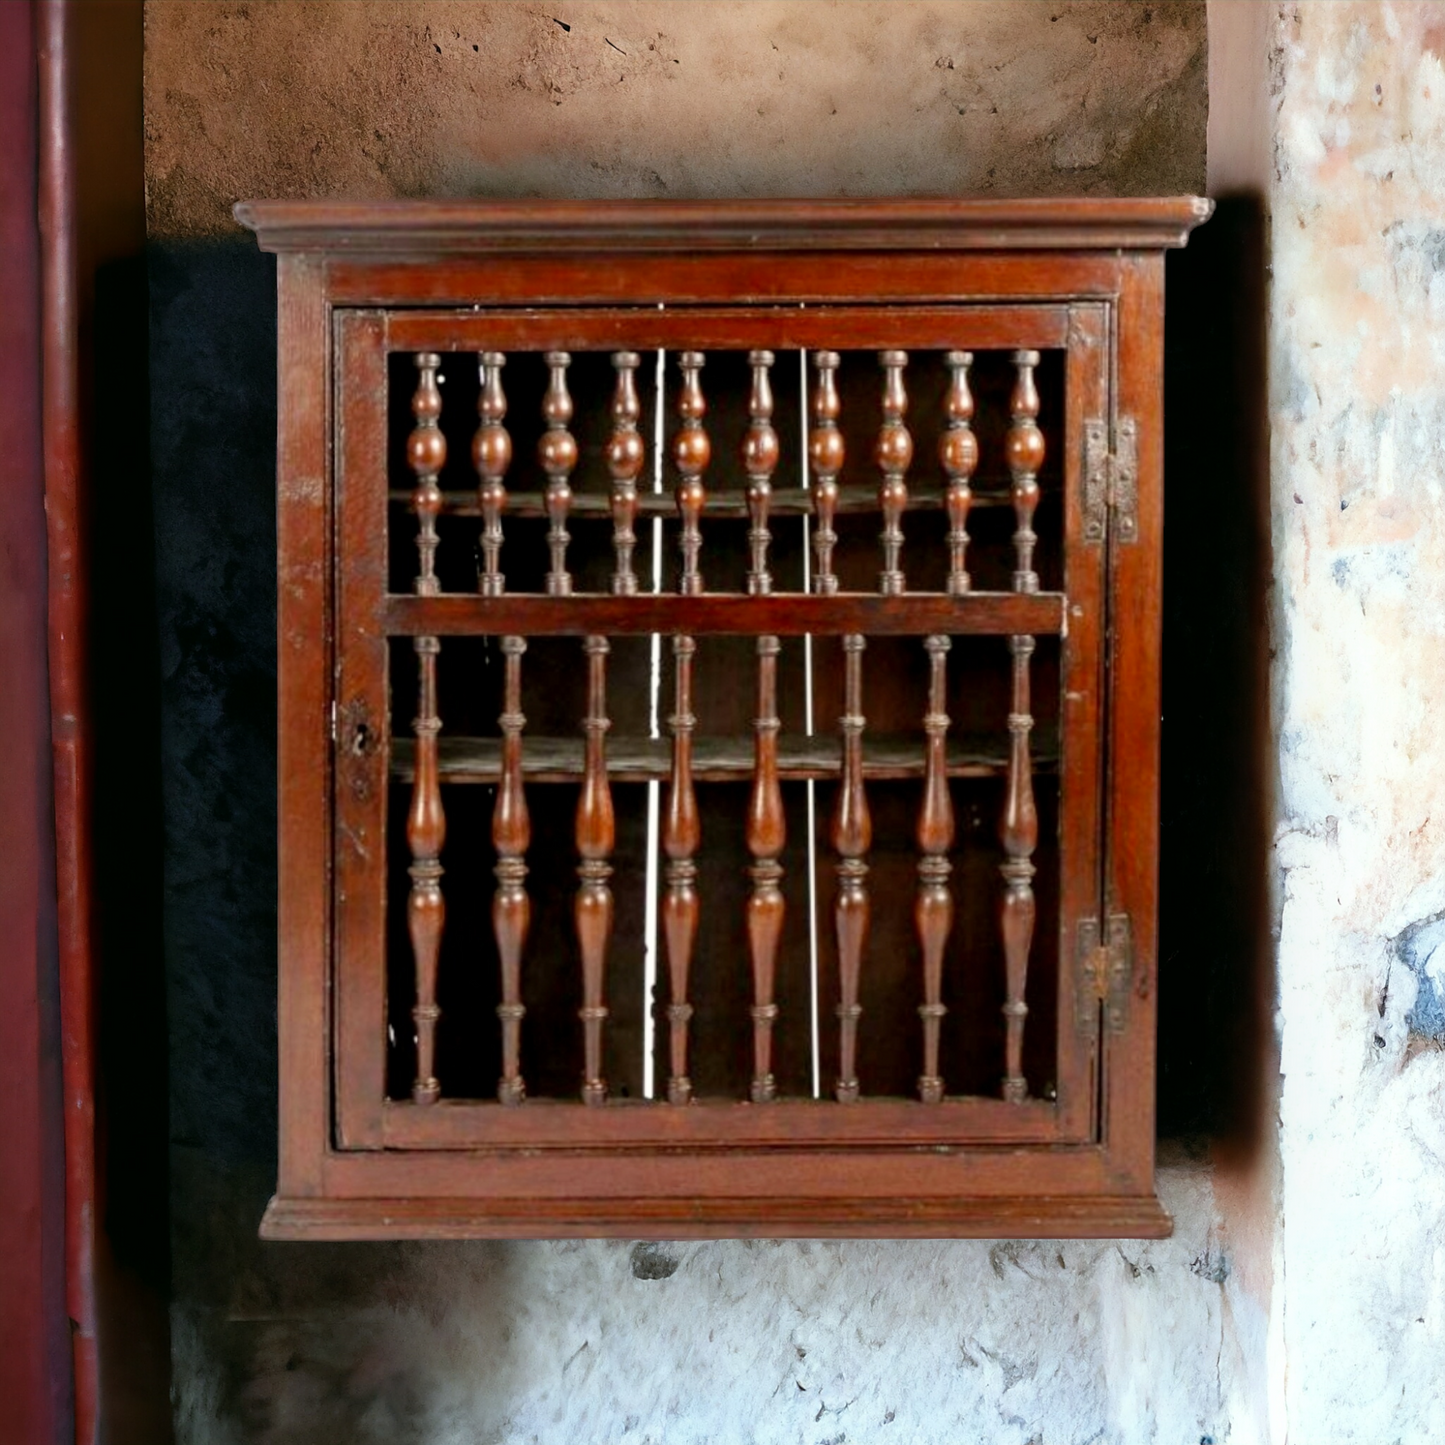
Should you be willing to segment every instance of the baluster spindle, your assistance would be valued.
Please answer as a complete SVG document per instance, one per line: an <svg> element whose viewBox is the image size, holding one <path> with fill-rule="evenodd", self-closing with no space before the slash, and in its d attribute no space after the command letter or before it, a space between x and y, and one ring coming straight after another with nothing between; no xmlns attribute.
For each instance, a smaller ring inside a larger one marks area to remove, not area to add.
<svg viewBox="0 0 1445 1445"><path fill-rule="evenodd" d="M414 958L416 1002L413 1011L417 1044L417 1064L412 1098L420 1105L433 1104L441 1094L435 1071L435 1035L440 1012L436 1004L437 967L445 917L440 856L445 842L446 825L439 785L436 667L440 644L436 636L418 636L413 643L418 660L418 709L413 724L415 739L414 778L406 831L411 862L409 866L408 929ZM434 596L440 591L434 565L437 542L436 519L443 503L438 478L446 459L446 441L438 424L442 403L436 377L441 358L432 352L414 356L420 379L411 404L416 425L408 437L408 462L417 479L411 503L417 517L420 570L414 584L417 595Z"/></svg>
<svg viewBox="0 0 1445 1445"><path fill-rule="evenodd" d="M774 406L770 375L775 356L771 351L755 350L748 355L753 377L750 398L750 424L745 433L742 448L742 466L748 479L747 504L751 524L748 536L751 563L747 578L747 591L754 595L769 594L773 587L767 558L771 538L768 526L772 475L780 458L778 437L771 420Z"/></svg>
<svg viewBox="0 0 1445 1445"><path fill-rule="evenodd" d="M482 384L478 400L478 410L481 421L473 440L472 457L479 478L478 499L483 519L482 543L483 567L480 590L484 596L501 596L505 589L505 581L500 569L500 554L503 542L502 516L506 502L505 476L512 459L512 440L503 423L508 408L500 375L507 358L501 352L481 353Z"/></svg>
<svg viewBox="0 0 1445 1445"><path fill-rule="evenodd" d="M968 370L974 357L968 351L950 351L945 354L945 363L950 371L950 381L944 404L946 424L939 441L939 460L946 477L945 505L949 524L948 542L951 561L946 588L950 595L961 595L971 590L971 579L966 569L966 552L970 538L966 527L972 500L970 482L978 461L978 444L971 427L975 407L968 382Z"/></svg>
<svg viewBox="0 0 1445 1445"><path fill-rule="evenodd" d="M571 359L568 352L555 351L544 354L549 371L549 384L542 403L542 415L548 426L538 443L538 460L549 480L545 492L545 506L550 525L547 538L550 554L550 569L546 578L546 592L552 595L569 595L572 591L572 579L566 568L566 553L570 538L566 525L573 498L569 480L578 458L577 442L568 427L573 415L573 404L567 384L567 372Z"/></svg>
<svg viewBox="0 0 1445 1445"><path fill-rule="evenodd" d="M786 907L780 885L784 870L778 860L787 838L778 770L778 735L781 723L777 715L776 672L780 645L777 636L760 636L757 642L758 664L758 713L755 723L755 766L746 827L746 843L754 861L749 870L752 885L747 914L748 937L754 984L754 1002L751 1012L754 1028L754 1070L750 1093L754 1103L769 1102L775 1095L775 1083L771 1065L773 1027L779 1011L773 997L777 958Z"/></svg>
<svg viewBox="0 0 1445 1445"><path fill-rule="evenodd" d="M692 1098L688 1069L689 1025L693 1011L688 999L690 966L698 928L699 912L694 855L700 843L700 823L692 775L692 739L696 720L692 712L692 665L697 645L692 637L677 636L672 640L675 663L675 707L668 724L672 735L672 768L662 842L668 861L666 868L667 892L662 904L663 925L669 965L670 999L667 1011L670 1029L669 1103L684 1105Z"/></svg>
<svg viewBox="0 0 1445 1445"><path fill-rule="evenodd" d="M837 593L837 579L833 570L833 554L837 541L835 522L838 499L838 476L844 462L845 446L843 434L837 424L841 408L835 377L841 360L837 352L818 351L814 358L817 378L811 401L811 426L809 436L809 457L816 524L814 547L816 556L815 591L822 594Z"/></svg>
<svg viewBox="0 0 1445 1445"><path fill-rule="evenodd" d="M588 706L584 726L586 736L584 772L575 825L580 886L576 897L575 920L583 971L583 1004L579 1012L584 1028L584 1078L581 1097L586 1104L599 1105L606 1101L607 1086L602 1076L602 1031L608 1011L604 1004L605 962L613 918L613 897L607 881L613 871L608 861L615 845L615 817L606 766L605 736L610 724L606 714L606 659L610 645L604 636L588 636L583 644L588 663Z"/></svg>
<svg viewBox="0 0 1445 1445"><path fill-rule="evenodd" d="M834 1092L839 1103L855 1103L860 1093L856 1072L856 1047L858 1024L862 1011L858 1001L860 976L869 923L869 903L866 885L867 865L864 860L871 844L871 822L864 785L862 762L862 735L865 727L861 699L861 662L866 643L862 635L847 635L843 642L845 657L845 711L839 722L843 740L842 777L831 826L831 841L837 856L838 893L834 912L840 976L840 1075Z"/></svg>
<svg viewBox="0 0 1445 1445"><path fill-rule="evenodd" d="M678 402L678 411L682 421L673 443L674 459L679 475L676 491L676 502L682 524L680 542L683 564L679 590L685 595L700 595L704 589L697 563L701 546L700 520L705 500L703 475L710 459L710 442L702 421L707 409L700 382L700 371L706 360L702 352L686 351L679 356L682 384Z"/></svg>
<svg viewBox="0 0 1445 1445"><path fill-rule="evenodd" d="M520 967L530 922L530 900L524 885L528 870L524 860L530 841L530 822L522 778L522 734L526 720L521 711L521 658L527 647L523 637L509 636L501 640L505 662L504 709L498 721L503 736L501 774L492 821L492 839L497 855L495 874L498 884L494 897L492 916L501 969L502 1000L496 1011L501 1022L503 1070L498 1086L498 1100L505 1105L521 1104L526 1094L520 1070L520 1032L525 1009L521 1001Z"/></svg>
<svg viewBox="0 0 1445 1445"><path fill-rule="evenodd" d="M951 867L948 855L955 836L955 822L946 769L946 739L950 721L946 713L946 660L951 644L947 636L933 635L924 641L930 664L929 703L924 725L926 735L924 788L916 835L920 855L914 919L923 962L924 1003L918 1008L923 1027L924 1065L917 1087L924 1103L938 1103L944 1096L944 1082L939 1070L939 1041L941 1021L947 1010L940 1000L944 954L953 919L953 899L948 883Z"/></svg>
<svg viewBox="0 0 1445 1445"><path fill-rule="evenodd" d="M638 352L624 351L613 354L612 364L616 371L616 384L611 406L613 429L607 448L607 461L612 482L611 503L616 564L611 583L613 593L633 596L638 590L638 582L632 566L635 541L634 526L638 511L637 481L645 461L645 446L638 428L641 409L636 387L636 371L641 362Z"/></svg>
<svg viewBox="0 0 1445 1445"><path fill-rule="evenodd" d="M913 440L903 420L908 402L902 374L908 362L907 352L891 350L879 352L879 361L884 370L884 385L882 399L883 420L875 447L875 461L882 474L878 496L885 527L881 535L884 559L879 589L884 596L902 595L906 579L899 563L904 538L901 524L908 497L905 475L912 459Z"/></svg>
<svg viewBox="0 0 1445 1445"><path fill-rule="evenodd" d="M1045 440L1036 420L1041 407L1033 373L1040 360L1038 351L1015 351L1012 356L1017 375L1010 403L1011 422L1006 435L1006 454L1012 481L1012 498L1016 521L1015 537L1016 565L1013 583L1015 591L1030 593L1038 591L1038 577L1033 568L1033 553L1037 538L1033 528L1033 519L1040 495L1036 476L1044 460Z"/></svg>

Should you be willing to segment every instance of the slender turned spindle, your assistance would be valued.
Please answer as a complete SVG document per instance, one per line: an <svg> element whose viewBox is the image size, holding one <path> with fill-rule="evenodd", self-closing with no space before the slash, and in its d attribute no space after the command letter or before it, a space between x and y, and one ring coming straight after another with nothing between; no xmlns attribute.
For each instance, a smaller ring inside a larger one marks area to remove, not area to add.
<svg viewBox="0 0 1445 1445"><path fill-rule="evenodd" d="M440 1012L436 1003L437 968L445 915L440 856L445 842L446 825L439 785L436 665L441 643L435 636L418 636L413 643L418 660L418 711L413 723L415 739L414 779L406 832L411 862L409 867L408 928L414 957L416 1002L413 1011L417 1043L417 1065L412 1097L417 1104L430 1105L440 1097L440 1084L435 1075L435 1036ZM440 356L422 352L414 357L420 380L411 405L416 424L408 439L408 462L417 479L411 503L418 520L419 572L414 584L417 594L430 597L440 592L434 566L437 544L436 519L443 503L438 478L446 458L446 441L438 424L442 403L437 378Z"/></svg>
<svg viewBox="0 0 1445 1445"><path fill-rule="evenodd" d="M776 964L786 907L780 885L784 870L778 860L787 838L778 770L777 661L780 645L777 636L760 636L757 642L758 664L758 715L755 722L755 766L746 827L746 844L754 861L749 870L752 886L746 917L754 987L753 1007L754 1063L751 1096L754 1103L768 1102L776 1095L772 1066L772 1036L778 1009L774 999Z"/></svg>
<svg viewBox="0 0 1445 1445"><path fill-rule="evenodd" d="M501 596L505 589L505 581L500 569L500 554L503 542L502 516L506 503L505 475L511 463L513 450L511 438L503 423L508 408L500 375L507 358L501 352L485 352L481 354L482 383L478 401L480 424L473 440L472 457L479 478L478 499L483 519L482 543L483 565L480 590L484 596Z"/></svg>
<svg viewBox="0 0 1445 1445"><path fill-rule="evenodd" d="M920 858L918 866L919 885L915 906L915 922L923 964L924 1000L918 1011L922 1022L924 1067L918 1082L919 1096L924 1103L941 1102L945 1086L939 1070L940 1023L946 1011L941 999L944 952L953 921L953 899L948 883L951 867L948 856L955 837L955 821L946 770L946 739L950 721L946 713L946 660L951 644L947 636L933 635L924 641L930 664L929 705L923 724L926 736L924 788L916 835Z"/></svg>
<svg viewBox="0 0 1445 1445"><path fill-rule="evenodd" d="M1044 460L1045 440L1036 420L1041 407L1033 373L1040 359L1037 351L1016 351L1012 356L1017 375L1010 403L1011 422L1006 435L1006 455L1012 481L1012 498L1016 521L1015 535L1016 565L1013 581L1014 590L1029 593L1038 592L1038 578L1033 568L1033 553L1037 538L1032 525L1040 494L1036 476Z"/></svg>
<svg viewBox="0 0 1445 1445"><path fill-rule="evenodd" d="M835 521L838 498L837 478L844 462L845 446L843 434L837 424L841 408L835 377L840 363L839 353L819 350L813 359L818 374L811 402L811 426L809 436L809 455L816 526L814 541L816 560L814 587L819 594L836 594L838 584L833 569L833 554L837 541Z"/></svg>
<svg viewBox="0 0 1445 1445"><path fill-rule="evenodd" d="M768 550L771 538L768 526L772 475L779 460L779 440L771 421L774 405L770 374L775 355L770 351L755 350L748 355L753 377L749 406L750 420L742 445L742 466L747 479L747 505L751 524L748 536L751 563L747 578L747 589L750 594L763 595L772 592L772 582L768 562Z"/></svg>
<svg viewBox="0 0 1445 1445"><path fill-rule="evenodd" d="M501 969L502 1000L496 1011L501 1022L503 1071L498 1086L498 1100L505 1105L521 1104L526 1094L520 1071L520 1032L525 1009L521 1002L520 967L530 922L530 901L525 888L527 869L524 859L530 842L530 821L522 780L522 732L526 722L521 710L521 658L527 647L522 637L508 636L501 641L505 662L504 709L498 721L502 734L501 775L493 815L492 838L497 855L495 874L498 885L494 896L492 916Z"/></svg>
<svg viewBox="0 0 1445 1445"><path fill-rule="evenodd" d="M1030 698L1030 659L1036 647L1033 636L1011 636L1012 696L1009 718L1010 752L1000 835L1006 857L1001 867L1004 889L1001 907L1001 928L1006 962L1006 1071L1001 1090L1006 1101L1021 1102L1028 1096L1022 1069L1022 1047L1027 1007L1025 1001L1028 963L1035 922L1032 855L1037 845L1038 824L1033 790L1030 739L1033 723ZM1015 543L1017 554L1014 589L1020 592L1037 592L1038 578L1032 566L1035 535L1031 525L1039 494L1036 477L1044 458L1045 442L1035 420L1040 406L1032 372L1039 359L1035 351L1014 352L1017 377L1011 401L1011 422L1005 442L1017 524Z"/></svg>
<svg viewBox="0 0 1445 1445"><path fill-rule="evenodd" d="M879 589L884 596L901 596L905 587L905 577L899 563L903 543L902 518L908 498L905 476L913 456L913 440L903 420L908 401L902 373L908 362L907 352L891 350L879 352L879 362L885 371L882 400L883 420L875 446L875 461L882 474L878 494L884 525L881 537L884 559Z"/></svg>
<svg viewBox="0 0 1445 1445"><path fill-rule="evenodd" d="M670 1028L669 1102L675 1105L687 1104L692 1096L688 1070L689 1025L693 1011L688 999L689 977L699 918L694 855L700 843L700 823L692 775L692 739L696 720L692 712L692 665L697 645L691 637L679 636L673 638L675 665L675 707L668 724L672 735L672 766L662 845L668 859L666 870L667 892L662 904L663 926L668 957L670 996L667 1012Z"/></svg>
<svg viewBox="0 0 1445 1445"><path fill-rule="evenodd" d="M945 505L949 524L948 543L951 558L946 590L951 595L963 595L971 590L971 579L966 569L966 552L970 538L966 527L972 500L970 482L978 461L978 443L971 426L975 405L968 384L968 370L974 357L968 351L949 351L944 358L951 377L944 404L946 424L939 441L939 460L946 477Z"/></svg>
<svg viewBox="0 0 1445 1445"><path fill-rule="evenodd" d="M862 739L865 723L861 708L861 662L866 640L860 635L845 636L845 711L839 722L843 740L842 777L831 826L831 842L837 856L838 893L834 913L840 977L840 1071L834 1095L841 1104L855 1102L860 1094L856 1072L857 1024L862 1012L859 1002L859 983L869 921L869 902L866 887L867 864L864 860L871 843L871 821L863 782Z"/></svg>
<svg viewBox="0 0 1445 1445"><path fill-rule="evenodd" d="M542 403L542 415L548 426L538 443L538 459L548 479L545 495L545 506L550 525L547 537L550 554L550 569L546 577L546 592L552 595L569 595L572 591L572 579L566 568L566 553L570 538L566 525L573 498L569 479L578 459L578 446L568 427L573 415L573 404L567 384L567 372L571 359L568 352L555 351L544 354L549 371L549 384Z"/></svg>
<svg viewBox="0 0 1445 1445"><path fill-rule="evenodd" d="M607 881L613 871L608 861L615 845L615 817L606 768L605 735L610 725L606 712L606 659L610 645L604 636L588 636L583 647L588 660L588 708L584 726L586 735L584 772L575 825L580 886L576 897L575 920L583 971L583 1004L578 1013L584 1027L584 1075L581 1099L590 1106L605 1103L608 1088L602 1076L602 1032L608 1011L604 1004L605 962L613 918L613 897Z"/></svg>
<svg viewBox="0 0 1445 1445"><path fill-rule="evenodd" d="M700 520L705 500L705 490L702 478L710 459L710 442L702 422L706 409L699 373L705 362L704 354L688 350L679 356L682 384L677 409L682 420L673 442L674 461L679 474L676 490L676 502L682 523L680 542L683 564L679 590L685 595L700 595L704 589L697 563L701 546Z"/></svg>
<svg viewBox="0 0 1445 1445"><path fill-rule="evenodd" d="M641 359L637 352L624 351L613 354L612 364L616 371L616 382L611 408L613 428L607 447L607 462L612 481L611 500L616 566L610 583L614 594L632 595L638 592L638 581L633 569L633 555L636 541L634 526L638 511L637 481L645 461L645 446L638 429L641 408L636 387L636 372Z"/></svg>

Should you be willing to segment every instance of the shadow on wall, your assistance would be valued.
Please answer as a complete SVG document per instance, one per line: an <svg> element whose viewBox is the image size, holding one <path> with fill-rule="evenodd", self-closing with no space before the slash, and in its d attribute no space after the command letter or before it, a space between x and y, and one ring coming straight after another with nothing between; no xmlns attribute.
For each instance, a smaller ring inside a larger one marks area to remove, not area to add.
<svg viewBox="0 0 1445 1445"><path fill-rule="evenodd" d="M1272 1026L1274 991L1268 891L1270 798L1267 593L1269 570L1265 272L1266 222L1258 197L1222 198L1212 220L1195 232L1187 249L1167 255L1165 583L1164 587L1163 742L1158 1129L1161 1137L1207 1137L1249 1160L1263 1142L1274 1048Z"/></svg>

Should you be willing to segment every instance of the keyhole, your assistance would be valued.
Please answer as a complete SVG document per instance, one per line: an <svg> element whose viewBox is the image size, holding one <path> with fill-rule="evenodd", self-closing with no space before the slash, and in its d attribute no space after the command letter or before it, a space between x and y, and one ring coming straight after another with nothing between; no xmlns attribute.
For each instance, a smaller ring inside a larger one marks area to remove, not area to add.
<svg viewBox="0 0 1445 1445"><path fill-rule="evenodd" d="M368 724L360 722L355 725L353 740L353 753L358 756L364 756L368 749L370 736Z"/></svg>

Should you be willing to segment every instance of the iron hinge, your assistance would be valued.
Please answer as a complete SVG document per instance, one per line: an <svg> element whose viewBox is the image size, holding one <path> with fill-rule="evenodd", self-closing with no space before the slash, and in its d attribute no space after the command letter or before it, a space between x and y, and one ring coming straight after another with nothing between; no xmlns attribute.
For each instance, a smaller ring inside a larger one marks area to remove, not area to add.
<svg viewBox="0 0 1445 1445"><path fill-rule="evenodd" d="M1112 513L1114 540L1125 543L1136 542L1138 533L1137 426L1134 417L1120 415L1115 424L1114 447L1110 447L1108 422L1102 418L1085 422L1084 484L1085 542L1103 543Z"/></svg>
<svg viewBox="0 0 1445 1445"><path fill-rule="evenodd" d="M1114 1034L1123 1033L1127 1020L1128 1001L1132 990L1133 966L1132 932L1128 914L1114 913L1106 917L1102 940L1099 919L1088 918L1079 922L1077 940L1077 1022L1081 1033L1092 1034L1102 1006L1105 1031Z"/></svg>

